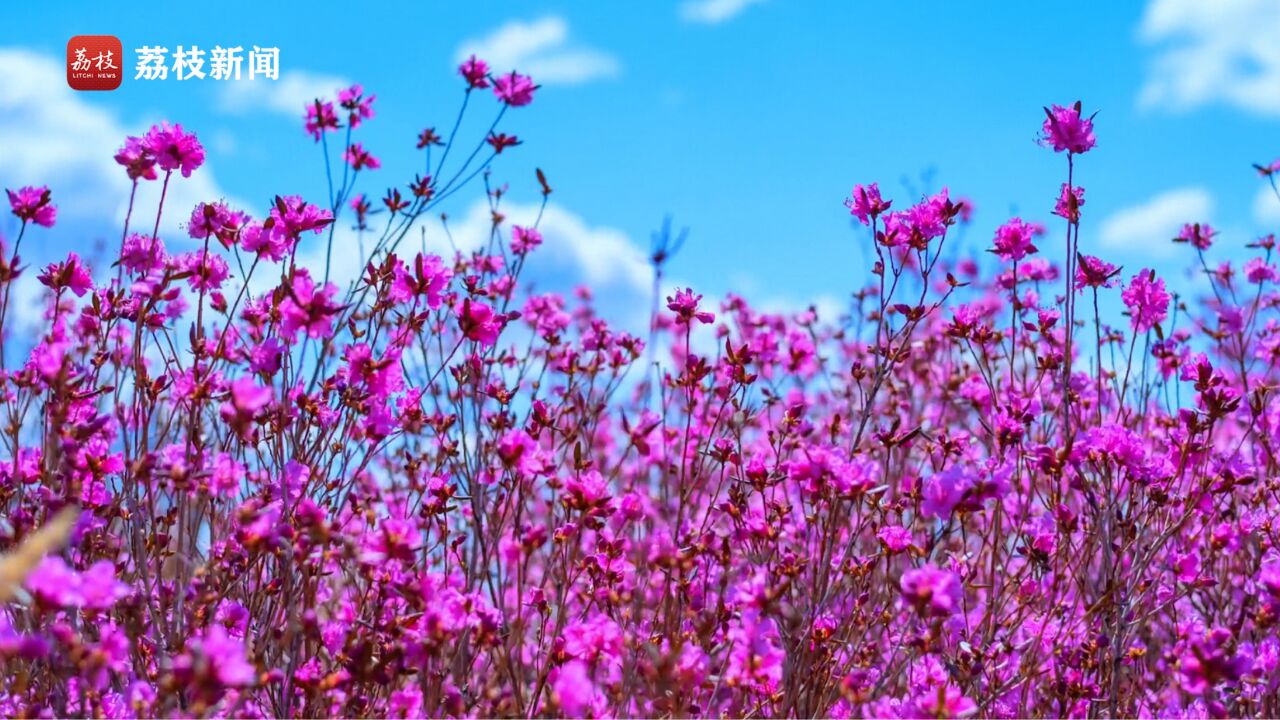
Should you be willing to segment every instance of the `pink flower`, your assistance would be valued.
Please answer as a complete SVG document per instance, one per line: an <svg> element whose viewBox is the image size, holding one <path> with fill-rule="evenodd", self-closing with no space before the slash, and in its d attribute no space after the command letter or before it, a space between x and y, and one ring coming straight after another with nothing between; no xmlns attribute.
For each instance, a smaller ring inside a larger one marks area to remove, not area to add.
<svg viewBox="0 0 1280 720"><path fill-rule="evenodd" d="M1029 254L1037 252L1037 248L1032 242L1032 237L1036 229L1033 225L1023 222L1021 218L1015 217L997 229L995 235L993 252L1006 261L1020 261Z"/></svg>
<svg viewBox="0 0 1280 720"><path fill-rule="evenodd" d="M114 564L107 560L99 560L81 574L79 583L80 605L86 609L101 610L110 609L116 602L127 597L131 592L129 587L116 579L116 570Z"/></svg>
<svg viewBox="0 0 1280 720"><path fill-rule="evenodd" d="M281 324L283 332L293 339L299 330L304 330L309 337L316 338L332 336L334 317L343 309L332 301L338 290L336 285L329 283L319 290L306 269L298 269L292 278L285 286L285 296L280 305Z"/></svg>
<svg viewBox="0 0 1280 720"><path fill-rule="evenodd" d="M466 80L468 84L468 89L483 89L489 87L488 74L489 68L486 62L479 59L473 54L459 66L459 72Z"/></svg>
<svg viewBox="0 0 1280 720"><path fill-rule="evenodd" d="M1052 146L1055 152L1067 151L1074 154L1081 154L1093 148L1096 142L1093 129L1093 116L1083 118L1081 102L1077 102L1073 106L1067 107L1056 105L1045 109L1046 119L1043 124L1043 142Z"/></svg>
<svg viewBox="0 0 1280 720"><path fill-rule="evenodd" d="M759 612L753 609L742 611L740 620L729 628L728 637L731 646L725 677L734 683L767 693L773 692L782 680L786 652L782 649L780 636L774 621L767 617L761 617Z"/></svg>
<svg viewBox="0 0 1280 720"><path fill-rule="evenodd" d="M269 228L261 224L254 223L247 226L241 236L241 246L247 251L255 253L260 257L265 257L278 263L293 248L295 241L286 234L285 229L280 225L274 224Z"/></svg>
<svg viewBox="0 0 1280 720"><path fill-rule="evenodd" d="M972 699L964 695L962 690L948 683L942 686L923 688L913 700L914 708L907 710L903 717L939 718L965 718L977 712L978 706Z"/></svg>
<svg viewBox="0 0 1280 720"><path fill-rule="evenodd" d="M1183 688L1191 694L1205 694L1221 683L1235 683L1252 668L1252 660L1245 654L1236 652L1233 634L1228 628L1218 627L1206 632L1203 638L1191 641L1184 655L1180 658L1178 666L1183 678Z"/></svg>
<svg viewBox="0 0 1280 720"><path fill-rule="evenodd" d="M44 558L26 578L26 586L36 598L53 607L71 607L78 604L79 596L77 589L79 578L75 571L60 556L49 556Z"/></svg>
<svg viewBox="0 0 1280 720"><path fill-rule="evenodd" d="M905 572L899 584L903 597L924 617L945 617L958 612L962 609L962 589L960 580L953 572L942 570L931 564Z"/></svg>
<svg viewBox="0 0 1280 720"><path fill-rule="evenodd" d="M1135 332L1146 332L1165 320L1171 295L1165 290L1164 280L1156 277L1154 270L1144 269L1133 276L1128 286L1122 291L1122 299L1129 311L1131 326Z"/></svg>
<svg viewBox="0 0 1280 720"><path fill-rule="evenodd" d="M877 538L885 547L891 553L899 553L904 551L909 548L912 542L912 536L911 532L908 528L900 526L887 526L877 531Z"/></svg>
<svg viewBox="0 0 1280 720"><path fill-rule="evenodd" d="M196 239L203 239L213 235L224 247L229 248L238 241L241 230L249 224L250 218L243 212L230 210L224 203L200 203L193 209L187 228L189 236Z"/></svg>
<svg viewBox="0 0 1280 720"><path fill-rule="evenodd" d="M1073 187L1063 182L1053 213L1072 222L1078 222L1080 217L1079 208L1085 204L1084 195L1086 189L1080 186Z"/></svg>
<svg viewBox="0 0 1280 720"><path fill-rule="evenodd" d="M359 171L365 168L373 169L377 169L381 167L380 160L364 149L361 143L353 143L345 152L343 157L351 166L355 171Z"/></svg>
<svg viewBox="0 0 1280 720"><path fill-rule="evenodd" d="M268 406L274 398L274 393L271 387L258 386L252 377L243 377L231 383L229 399L220 407L220 416L242 439L252 439L254 432L253 426L262 410Z"/></svg>
<svg viewBox="0 0 1280 720"><path fill-rule="evenodd" d="M55 206L51 202L51 193L47 186L34 187L28 186L20 188L18 191L6 190L10 202L12 213L25 223L29 221L44 227L52 227L55 223L57 211Z"/></svg>
<svg viewBox="0 0 1280 720"><path fill-rule="evenodd" d="M230 275L229 267L226 261L219 255L202 249L194 252L183 253L176 258L175 263L179 271L189 273L187 281L192 291L218 291Z"/></svg>
<svg viewBox="0 0 1280 720"><path fill-rule="evenodd" d="M1075 286L1077 290L1087 287L1097 288L1114 286L1115 282L1113 278L1119 271L1115 266L1094 256L1080 255L1078 259L1078 263L1075 281Z"/></svg>
<svg viewBox="0 0 1280 720"><path fill-rule="evenodd" d="M974 479L960 466L954 464L941 472L933 474L925 484L923 491L923 501L921 505L921 515L942 519L948 518L954 510L970 497L975 485Z"/></svg>
<svg viewBox="0 0 1280 720"><path fill-rule="evenodd" d="M92 276L88 269L82 262L76 252L68 253L66 260L60 263L48 265L39 277L41 283L56 291L69 288L77 297L82 297L93 288Z"/></svg>
<svg viewBox="0 0 1280 720"><path fill-rule="evenodd" d="M219 495L228 496L234 496L240 488L245 475L245 468L227 453L219 453L215 458L209 480L210 490Z"/></svg>
<svg viewBox="0 0 1280 720"><path fill-rule="evenodd" d="M1275 282L1280 281L1280 277L1275 266L1266 262L1265 258L1259 257L1255 257L1245 262L1244 273L1248 282L1255 284L1260 284L1266 282Z"/></svg>
<svg viewBox="0 0 1280 720"><path fill-rule="evenodd" d="M155 167L156 159L145 147L141 138L129 136L121 148L114 157L117 163L124 167L129 178L135 180L141 179L154 180L158 177Z"/></svg>
<svg viewBox="0 0 1280 720"><path fill-rule="evenodd" d="M306 131L311 134L315 141L319 142L323 133L337 130L339 126L333 103L317 100L307 105L304 121Z"/></svg>
<svg viewBox="0 0 1280 720"><path fill-rule="evenodd" d="M277 196L269 217L282 226L285 232L295 238L307 231L317 233L333 222L333 216L331 211L306 202L299 196Z"/></svg>
<svg viewBox="0 0 1280 720"><path fill-rule="evenodd" d="M190 177L191 173L202 165L205 159L204 149L197 139L195 133L185 133L180 124L169 125L166 121L159 125L153 126L144 137L143 142L144 149L155 158L159 167L168 172L180 170L184 177Z"/></svg>
<svg viewBox="0 0 1280 720"><path fill-rule="evenodd" d="M872 220L891 207L893 201L886 201L882 200L877 182L865 186L860 184L854 186L850 198L846 199L845 204L850 210L851 215L858 218L864 225L870 225Z"/></svg>
<svg viewBox="0 0 1280 720"><path fill-rule="evenodd" d="M542 244L542 235L536 228L530 227L512 226L512 234L511 247L513 252L519 255L523 255L536 248Z"/></svg>
<svg viewBox="0 0 1280 720"><path fill-rule="evenodd" d="M372 118L375 114L371 106L377 96L372 94L365 98L363 92L363 87L359 84L354 84L348 88L338 91L338 103L345 109L349 111L349 126L353 129L359 126L363 120Z"/></svg>
<svg viewBox="0 0 1280 720"><path fill-rule="evenodd" d="M222 625L214 624L201 634L194 637L189 641L191 649L198 654L199 662L194 664L190 658L183 658L181 663L174 663L185 670L198 665L203 670L205 675L226 687L241 687L251 685L257 680L257 673L253 666L247 661L243 642L228 635Z"/></svg>
<svg viewBox="0 0 1280 720"><path fill-rule="evenodd" d="M677 291L675 296L667 298L667 308L676 314L678 323L682 325L689 325L694 318L703 324L709 324L715 320L714 313L699 310L699 305L702 295L694 294L690 288Z"/></svg>
<svg viewBox="0 0 1280 720"><path fill-rule="evenodd" d="M1208 223L1189 223L1184 225L1174 242L1181 243L1189 243L1199 250L1206 250L1211 247L1213 238L1217 233Z"/></svg>
<svg viewBox="0 0 1280 720"><path fill-rule="evenodd" d="M466 298L458 317L459 326L466 338L479 343L485 347L492 346L497 340L503 326L502 320L489 305Z"/></svg>
<svg viewBox="0 0 1280 720"><path fill-rule="evenodd" d="M97 561L83 573L79 573L67 565L60 556L45 557L25 581L32 594L50 606L68 608L75 607L93 610L109 610L116 602L130 595L129 587L116 579L114 564L106 560Z"/></svg>
<svg viewBox="0 0 1280 720"><path fill-rule="evenodd" d="M588 672L587 664L574 659L558 668L552 687L560 715L564 717L579 718L588 716L591 706L595 699L597 692Z"/></svg>
<svg viewBox="0 0 1280 720"><path fill-rule="evenodd" d="M520 75L513 71L511 73L497 76L494 81L494 94L503 102L510 106L516 107L525 106L531 103L534 92L537 88L529 76Z"/></svg>
<svg viewBox="0 0 1280 720"><path fill-rule="evenodd" d="M451 271L445 267L439 256L418 254L414 259L412 267L402 264L396 266L390 296L396 302L407 302L416 297L424 297L428 308L435 310L440 307L442 300L442 292L447 286L452 276Z"/></svg>

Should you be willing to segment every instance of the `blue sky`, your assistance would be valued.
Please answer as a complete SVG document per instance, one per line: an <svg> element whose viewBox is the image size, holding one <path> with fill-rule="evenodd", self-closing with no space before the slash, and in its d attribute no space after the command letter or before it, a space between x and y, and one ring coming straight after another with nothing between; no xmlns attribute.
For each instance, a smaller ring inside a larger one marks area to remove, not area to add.
<svg viewBox="0 0 1280 720"><path fill-rule="evenodd" d="M1077 4L1066 12L1049 6L715 0L627 3L594 2L306 4L306 11L265 3L150 3L134 14L102 3L24 4L4 10L0 44L0 185L50 183L67 220L45 235L47 252L66 252L114 234L128 186L96 181L123 135L164 117L196 130L209 151L208 170L178 193L184 215L202 193L244 202L258 214L275 193L298 193L321 202L326 188L318 149L301 130L301 97L351 79L377 94L376 116L359 137L385 164L358 188L376 196L409 180L422 164L412 141L422 127L449 128L462 93L455 60L470 47L489 51L544 83L532 106L509 113L501 128L526 142L500 158L494 179L509 182L516 204L538 200L532 168L544 167L555 188L556 220L547 241L564 246L546 270L549 283L585 278L640 293L643 271L632 267L665 213L691 228L691 241L671 265L671 275L714 297L733 290L781 307L841 297L865 280L864 236L853 229L841 204L853 183L876 181L903 206L929 184L975 200L978 210L968 241L972 250L987 248L991 230L1013 214L1050 223L1051 237L1039 245L1057 259L1061 229L1048 212L1065 173L1065 158L1035 144L1044 104L1080 101L1097 115L1098 148L1079 160L1077 180L1087 188L1082 235L1083 248L1134 270L1146 264L1180 274L1188 263L1165 239L1184 221L1206 220L1221 228L1223 249L1237 248L1280 223L1280 203L1267 203L1249 163L1274 157L1280 109L1280 7L1266 0L1237 0L1209 9L1194 0ZM140 45L274 45L281 49L282 80L276 84L132 80L113 93L73 93L60 83L66 41L75 34L115 34L122 39L130 66ZM450 214L474 218L478 189L459 194ZM486 95L468 127L478 134L497 108ZM57 83L21 79L50 72Z"/></svg>

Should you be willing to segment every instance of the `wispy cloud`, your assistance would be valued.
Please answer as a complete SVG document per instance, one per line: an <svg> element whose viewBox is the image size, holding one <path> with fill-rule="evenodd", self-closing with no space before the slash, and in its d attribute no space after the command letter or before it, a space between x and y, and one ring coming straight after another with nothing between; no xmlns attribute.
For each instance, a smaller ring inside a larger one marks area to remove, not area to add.
<svg viewBox="0 0 1280 720"><path fill-rule="evenodd" d="M100 228L123 222L131 185L113 156L127 135L141 135L146 125L128 126L112 113L90 103L66 86L64 61L22 49L0 48L0 143L4 150L4 161L0 165L0 185L9 186L49 184L59 211L59 221L84 222L84 227ZM161 233L168 242L186 237L179 227L197 202L224 199L233 202L220 188L213 170L208 163L189 178L179 178L169 184ZM157 183L141 183L135 206L153 213L161 192Z"/></svg>
<svg viewBox="0 0 1280 720"><path fill-rule="evenodd" d="M544 238L543 246L530 255L521 282L531 282L538 291L569 293L580 284L590 287L595 294L600 311L619 325L634 332L639 332L647 325L652 277L645 252L623 231L613 227L592 225L571 210L560 205L550 204L545 209L539 226ZM478 200L449 221L449 236L453 243L452 247L439 230L428 232L426 250L448 256L452 254L454 247L464 252L482 247L489 241L492 218L488 203ZM508 232L511 225L530 225L540 213L538 204L504 203L502 213L506 219L502 232Z"/></svg>
<svg viewBox="0 0 1280 720"><path fill-rule="evenodd" d="M680 16L683 21L707 24L718 24L730 20L739 15L751 6L763 3L766 0L685 0L679 7Z"/></svg>
<svg viewBox="0 0 1280 720"><path fill-rule="evenodd" d="M549 16L533 21L509 21L484 37L471 39L463 43L455 52L455 61L460 62L473 54L489 63L495 73L516 70L531 75L539 84L579 84L615 76L620 72L620 64L614 56L604 51L575 43L571 39L569 25L562 17Z"/></svg>
<svg viewBox="0 0 1280 720"><path fill-rule="evenodd" d="M223 83L219 99L220 110L235 114L243 114L264 110L302 118L307 106L316 99L333 99L338 89L351 85L350 81L341 77L298 70L286 71L281 74L280 80L273 81L259 78Z"/></svg>
<svg viewBox="0 0 1280 720"><path fill-rule="evenodd" d="M1100 240L1105 247L1120 252L1140 252L1147 256L1162 257L1172 254L1176 248L1171 241L1186 222L1207 222L1214 209L1213 197L1206 189L1199 187L1186 187L1163 192L1138 205L1115 212L1103 221L1100 230Z"/></svg>
<svg viewBox="0 0 1280 720"><path fill-rule="evenodd" d="M1264 184L1259 190L1255 196L1253 204L1253 212L1254 220L1260 225L1273 228L1280 223L1280 201L1269 184Z"/></svg>
<svg viewBox="0 0 1280 720"><path fill-rule="evenodd" d="M1272 0L1221 0L1214 2L1199 0L1150 0L1138 31L1140 40L1157 48L1138 99L1141 106L1185 110L1215 103L1227 104L1263 115L1280 115L1280 24L1280 4Z"/></svg>

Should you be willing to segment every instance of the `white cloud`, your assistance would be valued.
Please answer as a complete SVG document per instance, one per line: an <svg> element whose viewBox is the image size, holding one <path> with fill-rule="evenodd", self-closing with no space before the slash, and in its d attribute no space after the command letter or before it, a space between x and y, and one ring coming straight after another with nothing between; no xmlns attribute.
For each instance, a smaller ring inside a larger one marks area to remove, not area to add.
<svg viewBox="0 0 1280 720"><path fill-rule="evenodd" d="M47 184L58 207L60 224L82 222L96 229L117 228L104 234L108 238L119 231L128 203L131 182L112 157L128 135L141 135L147 124L127 128L114 114L91 104L66 85L64 63L47 56L16 48L0 48L0 148L4 148L4 161L0 163L0 185L7 187ZM212 168L207 163L186 179L177 173L170 182L161 229L162 238L186 237L180 228L197 202L224 199L236 205L235 198L227 198L219 187ZM131 228L150 232L160 194L160 182L140 183Z"/></svg>
<svg viewBox="0 0 1280 720"><path fill-rule="evenodd" d="M1105 247L1118 251L1139 251L1149 256L1168 256L1175 250L1172 240L1185 223L1204 222L1209 221L1214 205L1213 198L1205 188L1188 187L1165 191L1139 205L1117 211L1106 218L1101 224L1100 239Z"/></svg>
<svg viewBox="0 0 1280 720"><path fill-rule="evenodd" d="M304 114L307 106L316 99L332 99L338 90L352 85L351 81L341 77L314 73L300 70L286 70L281 73L280 79L275 81L258 78L223 83L219 100L221 110L235 114L243 114L261 109L301 118Z"/></svg>
<svg viewBox="0 0 1280 720"><path fill-rule="evenodd" d="M579 285L589 286L594 295L597 309L608 319L633 332L640 332L646 327L652 298L652 276L646 253L621 230L605 226L592 226L581 217L560 205L549 204L538 226L543 236L543 245L530 255L520 282L531 284L535 292L570 292ZM491 216L486 202L479 199L463 212L449 218L449 234L458 250L465 252L484 246L490 240ZM508 240L511 225L532 225L538 213L538 204L504 203L500 210L506 219L499 230ZM449 257L453 251L437 221L428 229L426 251ZM421 248L404 247L400 252L403 256Z"/></svg>
<svg viewBox="0 0 1280 720"><path fill-rule="evenodd" d="M1259 190L1255 196L1253 204L1253 213L1255 221L1260 225L1273 227L1280 222L1280 202L1270 184L1264 184Z"/></svg>
<svg viewBox="0 0 1280 720"><path fill-rule="evenodd" d="M718 24L729 20L737 16L753 5L761 4L765 0L685 0L680 6L679 10L681 19L687 22L692 22L708 24Z"/></svg>
<svg viewBox="0 0 1280 720"><path fill-rule="evenodd" d="M531 75L535 82L542 84L578 84L615 76L621 71L617 59L604 51L571 43L569 24L561 17L550 16L529 22L510 21L483 38L476 38L464 42L455 53L455 61L460 62L473 55L488 62L492 71L498 73L516 70Z"/></svg>
<svg viewBox="0 0 1280 720"><path fill-rule="evenodd" d="M1139 28L1139 39L1158 47L1139 97L1142 106L1186 110L1214 103L1233 105L1259 114L1280 115L1280 24L1280 4L1272 0L1150 0Z"/></svg>

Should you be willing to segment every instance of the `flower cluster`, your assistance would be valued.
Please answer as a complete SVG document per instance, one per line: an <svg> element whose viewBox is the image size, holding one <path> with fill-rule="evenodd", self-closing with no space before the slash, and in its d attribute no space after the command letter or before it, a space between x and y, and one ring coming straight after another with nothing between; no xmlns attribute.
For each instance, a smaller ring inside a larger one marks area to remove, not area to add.
<svg viewBox="0 0 1280 720"><path fill-rule="evenodd" d="M184 238L125 231L116 257L55 261L33 279L21 273L16 244L2 259L0 323L9 339L0 385L6 420L0 439L0 563L0 660L12 682L0 691L5 716L443 717L895 717L1274 716L1280 713L1280 553L1275 493L1280 470L1280 297L1270 239L1243 268L1206 266L1206 295L1175 298L1151 269L1127 275L1080 242L1083 187L1047 188L1041 213L1066 219L1065 245L1037 222L1011 218L984 248L962 244L973 204L943 191L895 206L874 183L856 186L846 204L875 253L841 314L766 312L733 295L718 303L659 281L672 244L654 251L655 297L645 340L597 315L587 289L571 298L533 291L525 261L557 240L534 224L508 226L502 208L509 189L486 183L491 241L471 250L414 251L421 219L475 176L487 175L504 143L420 134L426 172L388 189L381 205L354 190L380 163L349 134L374 118L373 95L356 85L306 107L305 128L330 158L327 136L344 129L346 171L331 174L323 200L280 195L261 208L232 208L211 198L192 209L155 208L189 217ZM163 124L125 142L116 159L134 183L199 171L204 151L182 127ZM534 82L471 57L458 68L467 92L493 87L498 118L533 99ZM1049 108L1044 141L1074 166L1095 145L1092 121L1076 106ZM350 222L363 248L339 247L340 261L363 269L349 284L303 262L299 248L333 252L334 227ZM47 187L8 192L24 235L56 220ZM20 334L6 312L12 286L24 282L45 294L42 326ZM44 524L77 507L67 545L24 560ZM1194 223L1182 235L1201 264L1215 232ZM1125 307L1129 323L1115 327L1096 309L1099 295Z"/></svg>

